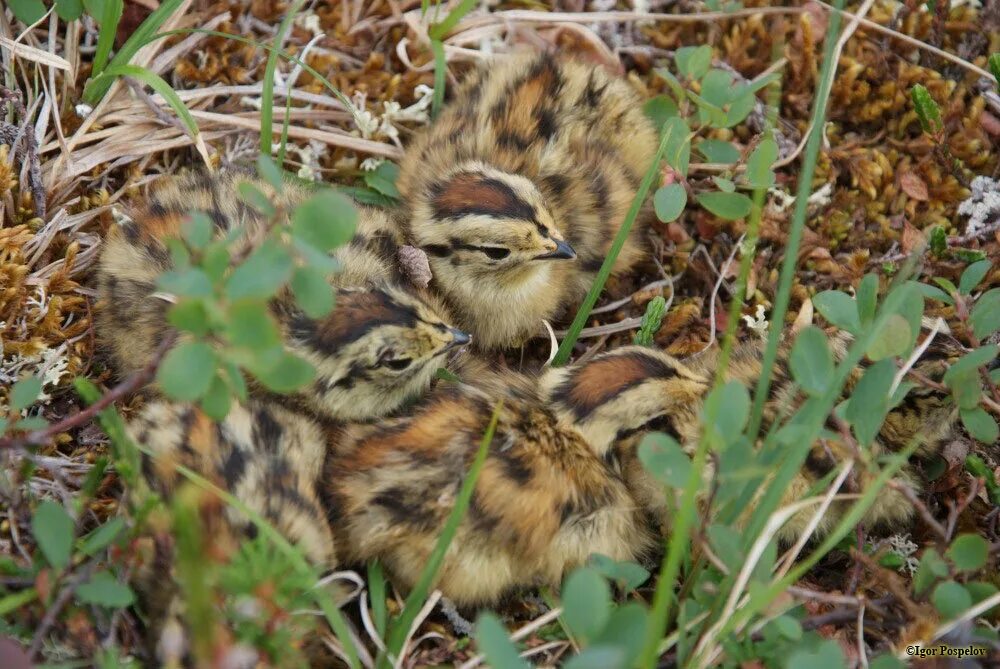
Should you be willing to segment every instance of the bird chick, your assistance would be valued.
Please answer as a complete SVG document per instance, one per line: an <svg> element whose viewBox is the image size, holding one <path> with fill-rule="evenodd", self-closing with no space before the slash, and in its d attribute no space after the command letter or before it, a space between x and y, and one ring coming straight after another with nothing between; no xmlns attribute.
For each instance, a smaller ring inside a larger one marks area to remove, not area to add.
<svg viewBox="0 0 1000 669"><path fill-rule="evenodd" d="M405 237L429 255L433 288L444 299L458 326L472 333L476 347L488 349L516 346L542 331L542 319L554 319L580 301L592 284L656 151L657 131L641 111L642 101L627 83L600 68L544 54L488 63L465 80L434 123L406 148L397 185L409 209ZM640 258L639 225L635 225L616 261L614 272L627 270Z"/></svg>
<svg viewBox="0 0 1000 669"><path fill-rule="evenodd" d="M670 529L665 487L649 474L636 455L643 434L661 430L676 439L688 453L693 452L701 435L703 402L711 390L718 361L717 349L684 363L648 347L624 347L596 357L586 363L547 371L540 381L540 393L558 417L560 425L578 430L600 455L619 462L623 475L637 501L657 518L664 533ZM873 460L908 446L914 437L923 439L917 454L923 458L937 452L954 430L957 410L941 395L929 389L916 388L890 413L870 450ZM790 504L805 496L813 486L855 455L848 446L835 438L815 442L801 470L794 477L781 503ZM772 393L764 412L764 430L780 418L795 410L804 401L792 380L787 364L788 349L783 349L773 372ZM912 505L900 491L886 487L863 519L870 526L898 527L909 523L913 513ZM737 381L752 390L761 373L762 349L758 343L736 346L725 375L726 381ZM778 533L778 539L789 544L801 535L815 510L807 509L793 516ZM832 529L852 505L849 501L834 501L814 531L820 536ZM878 473L858 466L854 486L862 492L873 483ZM909 463L896 474L896 480L919 490L919 479ZM836 358L842 358L846 350L844 337L830 340ZM846 397L861 376L861 368L854 371L844 391ZM934 360L922 362L924 369L941 366ZM705 476L713 476L710 467Z"/></svg>
<svg viewBox="0 0 1000 669"><path fill-rule="evenodd" d="M334 278L337 308L327 317L312 320L296 307L290 293L284 292L273 301L272 310L288 349L311 362L319 372L312 386L296 395L298 402L331 419L359 420L387 414L424 390L449 351L470 341L468 336L445 322L433 297L401 290L394 258L396 250L395 227L388 215L367 207L361 211L355 239L335 253L344 271ZM147 365L160 342L172 332L166 316L171 304L157 292L156 277L175 267L166 242L181 235L181 227L191 212L204 212L216 225L216 234L241 233L235 252L253 244L265 230L266 220L238 198L238 184L245 180L275 198L278 207L287 213L308 196L306 189L287 183L280 194L247 173L236 171L216 175L195 174L169 179L110 229L98 268L99 311L97 321L98 334L122 373L131 373Z"/></svg>
<svg viewBox="0 0 1000 669"><path fill-rule="evenodd" d="M500 398L503 402L496 428L468 510L446 554L435 586L461 607L488 604L519 588L558 584L567 571L584 563L593 552L621 560L635 560L652 547L646 519L636 508L623 482L574 430L561 429L537 399L527 380L514 375L482 384L482 375L475 375L476 384L502 391L494 393L460 383L441 384L407 416L375 424L347 426L334 440L319 487L341 558L350 565L378 557L401 587L414 586L439 537Z"/></svg>

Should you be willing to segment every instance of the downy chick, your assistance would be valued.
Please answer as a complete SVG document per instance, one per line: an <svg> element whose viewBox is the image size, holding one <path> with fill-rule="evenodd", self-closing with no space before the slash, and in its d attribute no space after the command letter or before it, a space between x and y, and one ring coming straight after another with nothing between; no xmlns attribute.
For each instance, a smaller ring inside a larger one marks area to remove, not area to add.
<svg viewBox="0 0 1000 669"><path fill-rule="evenodd" d="M655 153L657 131L641 111L642 101L627 83L600 68L545 54L491 62L468 77L434 123L407 148L400 168L399 189L409 208L407 240L427 253L433 275L432 286L445 301L458 326L472 333L476 347L487 349L515 346L543 331L542 320L556 318L580 300L593 282ZM640 224L635 225L616 262L615 272L627 270L640 257Z"/></svg>
<svg viewBox="0 0 1000 669"><path fill-rule="evenodd" d="M467 335L445 323L432 297L397 289L394 226L387 215L375 209L362 208L355 239L335 254L343 269L335 278L337 306L329 316L318 320L307 317L285 292L271 305L288 350L309 360L319 371L313 386L299 393L296 402L332 419L358 420L387 414L424 390L449 351L470 341ZM218 235L241 229L240 244L252 245L265 229L265 218L240 200L236 186L245 180L273 196L272 188L245 172L233 171L217 175L195 174L169 179L110 229L98 270L98 287L101 305L97 321L98 332L122 374L132 372L149 363L157 346L171 332L166 316L171 304L157 293L156 277L174 266L165 241L180 236L182 225L191 211L203 212L214 222ZM309 195L305 189L287 183L277 203L286 212Z"/></svg>
<svg viewBox="0 0 1000 669"><path fill-rule="evenodd" d="M407 416L370 425L348 425L332 442L319 490L338 546L338 555L349 565L377 558L386 566L398 586L413 587L439 537L482 440L498 400L504 400L498 422L468 510L446 555L435 586L461 607L493 603L514 590L543 585L558 585L565 574L597 552L619 560L639 560L653 546L647 518L638 511L623 482L574 430L561 429L531 389L527 379L514 374L488 380L480 371L470 376L482 389L459 383L441 384Z"/></svg>
<svg viewBox="0 0 1000 669"><path fill-rule="evenodd" d="M711 389L719 355L717 348L684 364L664 353L646 347L624 347L596 357L584 364L549 370L540 381L541 393L564 426L579 430L600 455L618 463L636 501L657 518L662 531L669 532L670 522L664 487L649 474L637 457L637 447L644 433L662 431L675 438L688 453L693 452L701 433L701 411ZM957 412L945 397L927 388L913 388L902 404L891 411L869 453L874 458L900 450L918 436L923 441L916 454L922 458L938 451L954 430ZM802 498L817 483L853 455L848 446L835 438L814 443L804 464L787 489L781 504L789 504ZM770 400L765 406L764 429L802 404L788 369L786 348L775 366ZM914 509L901 492L886 487L862 520L867 524L897 527L908 524ZM739 345L734 351L726 374L727 381L739 381L751 391L761 373L762 346L754 343ZM799 537L814 512L810 508L795 515L778 533L779 540L790 543ZM820 536L832 529L851 506L851 501L835 501L824 515L815 532ZM846 485L862 491L872 484L877 475L860 465ZM919 479L909 463L896 474L897 480L919 491ZM846 349L844 337L830 340L836 358L842 358ZM854 370L845 390L846 397L863 372ZM920 363L924 370L944 369L933 359Z"/></svg>

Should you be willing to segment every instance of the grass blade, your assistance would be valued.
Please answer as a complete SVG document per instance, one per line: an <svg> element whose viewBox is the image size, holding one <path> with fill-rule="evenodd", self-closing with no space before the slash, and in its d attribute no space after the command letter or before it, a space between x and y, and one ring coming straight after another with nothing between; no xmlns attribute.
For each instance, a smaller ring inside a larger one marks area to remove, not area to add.
<svg viewBox="0 0 1000 669"><path fill-rule="evenodd" d="M269 51L262 84L260 138L260 152L268 156L273 155L271 150L273 130L272 126L273 118L274 78L279 51L279 47L291 26L293 20L306 0L296 0L283 18L274 38L274 46Z"/></svg>
<svg viewBox="0 0 1000 669"><path fill-rule="evenodd" d="M568 361L576 341L586 322L611 272L613 266L631 230L653 182L657 175L672 134L672 128L665 128L661 135L659 146L652 162L645 174L631 206L593 283L571 324L568 333L561 343L551 365L559 367Z"/></svg>
<svg viewBox="0 0 1000 669"><path fill-rule="evenodd" d="M155 73L145 68L128 64L111 64L93 83L97 84L104 80L111 81L118 77L131 77L149 86L162 97L180 119L188 131L196 147L207 165L211 165L207 149L201 136L196 122L187 107L177 94L167 82Z"/></svg>
<svg viewBox="0 0 1000 669"><path fill-rule="evenodd" d="M401 652L408 632L425 601L444 559L445 555L470 504L475 485L487 457L502 407L502 401L495 408L480 444L479 449L461 487L454 506L418 581L406 599L404 607L399 617L390 624L387 642L389 658L397 658ZM383 657L383 667L389 659Z"/></svg>
<svg viewBox="0 0 1000 669"><path fill-rule="evenodd" d="M151 13L129 37L115 55L111 62L111 66L125 65L129 63L142 46L150 42L157 30L169 19L184 0L163 0L159 7ZM94 76L86 86L83 95L84 102L93 106L105 95L113 82L113 78L99 81L100 76ZM98 69L95 59L94 74L99 75L103 73L103 68ZM115 31L111 30L109 40L113 43ZM100 39L103 38L105 30L102 23ZM121 0L109 0L109 4L116 2L121 6ZM114 24L117 28L117 19Z"/></svg>
<svg viewBox="0 0 1000 669"><path fill-rule="evenodd" d="M92 78L100 75L107 64L123 11L123 0L105 0L104 6L100 22L100 28L92 68Z"/></svg>

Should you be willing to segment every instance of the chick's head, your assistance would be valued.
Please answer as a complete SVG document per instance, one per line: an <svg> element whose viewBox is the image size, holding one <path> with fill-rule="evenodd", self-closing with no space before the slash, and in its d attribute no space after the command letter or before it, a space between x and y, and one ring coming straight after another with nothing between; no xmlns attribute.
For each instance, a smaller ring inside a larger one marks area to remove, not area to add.
<svg viewBox="0 0 1000 669"><path fill-rule="evenodd" d="M288 337L291 349L314 365L318 373L313 388L301 395L320 414L336 420L364 420L387 415L428 388L437 369L443 366L447 352L471 342L470 336L448 324L428 303L416 296L395 288L373 290L345 289L337 291L337 306L329 316L318 320L308 318L305 314L296 314L291 319Z"/></svg>

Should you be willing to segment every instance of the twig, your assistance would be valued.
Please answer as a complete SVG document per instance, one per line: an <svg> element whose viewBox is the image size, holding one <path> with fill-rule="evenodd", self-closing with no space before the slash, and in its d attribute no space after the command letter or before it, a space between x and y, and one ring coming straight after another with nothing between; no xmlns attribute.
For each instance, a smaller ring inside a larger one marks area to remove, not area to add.
<svg viewBox="0 0 1000 669"><path fill-rule="evenodd" d="M29 182L35 206L36 215L40 218L45 219L46 207L45 194L41 176L41 170L38 155L37 139L34 130L29 121L28 115L19 91L12 91L0 85L0 100L10 103L11 107L21 120L25 145L21 154L28 166Z"/></svg>
<svg viewBox="0 0 1000 669"><path fill-rule="evenodd" d="M70 582L65 584L54 601L47 609L34 634L31 645L28 650L29 660L34 659L41 649L43 641L49 630L55 622L56 618L72 597L79 586L89 578L94 566L90 565L83 570Z"/></svg>
<svg viewBox="0 0 1000 669"><path fill-rule="evenodd" d="M898 492L910 502L918 512L922 518L941 538L946 544L949 540L950 534L933 516L927 507L917 496L911 488L906 485L890 479L887 486Z"/></svg>
<svg viewBox="0 0 1000 669"><path fill-rule="evenodd" d="M0 449L15 449L46 444L56 436L68 430L85 424L90 421L102 411L116 401L138 390L152 380L162 359L175 343L176 335L166 337L156 350L152 359L144 368L131 375L124 381L110 390L92 405L66 418L43 429L30 432L20 436L8 436L0 439Z"/></svg>

